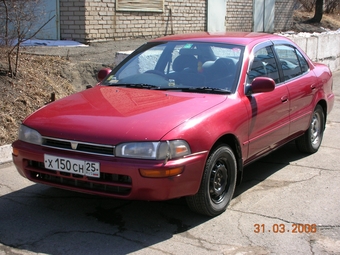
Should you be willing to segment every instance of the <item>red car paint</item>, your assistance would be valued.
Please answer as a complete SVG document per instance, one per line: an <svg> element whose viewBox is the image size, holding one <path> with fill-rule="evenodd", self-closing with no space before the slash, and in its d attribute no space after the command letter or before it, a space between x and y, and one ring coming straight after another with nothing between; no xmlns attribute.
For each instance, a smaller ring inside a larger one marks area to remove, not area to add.
<svg viewBox="0 0 340 255"><path fill-rule="evenodd" d="M115 146L127 142L184 140L190 145L191 154L183 157L166 160L124 158L106 155L100 155L38 145L19 140L13 143L14 150L13 161L21 175L35 182L71 190L126 199L163 200L196 194L200 188L202 177L207 159L213 149L221 142L231 144L237 159L237 168L240 175L244 166L286 143L300 136L309 128L313 111L318 103L323 107L325 116L331 111L334 101L331 72L325 65L313 63L294 43L280 36L254 33L228 33L218 34L201 33L195 34L171 36L153 40L151 43L184 41L189 43L183 47L188 48L196 42L239 45L244 48L242 59L238 64L240 69L232 92L228 93L204 93L197 91L165 90L107 86L101 84L52 103L42 108L24 120L24 125L37 131L44 137L91 144ZM308 70L301 75L281 82L273 91L253 94L247 94L247 75L253 62L256 47L274 44L287 45L299 51L308 64ZM101 176L112 173L112 176L100 180L83 176L74 176L44 168L44 153L62 157L99 162ZM141 176L139 169L172 169L176 167L183 167L182 173L175 176L160 178L147 178ZM128 63L129 58L116 68L118 69Z"/></svg>

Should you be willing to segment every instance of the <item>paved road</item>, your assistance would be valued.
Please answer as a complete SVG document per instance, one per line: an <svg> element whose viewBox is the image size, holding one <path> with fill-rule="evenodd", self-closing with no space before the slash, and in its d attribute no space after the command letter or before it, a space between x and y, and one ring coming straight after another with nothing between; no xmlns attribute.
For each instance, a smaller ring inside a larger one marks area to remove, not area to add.
<svg viewBox="0 0 340 255"><path fill-rule="evenodd" d="M335 92L337 97L335 108L329 117L323 143L318 153L309 156L299 153L293 144L289 144L281 149L246 168L243 184L237 187L236 194L227 211L218 217L209 218L194 214L187 207L182 199L160 202L123 201L80 194L56 189L32 183L18 175L12 164L0 165L0 254L33 254L37 253L58 254L162 254L318 254L340 254L340 170L339 166L340 138L340 71L335 74Z"/></svg>

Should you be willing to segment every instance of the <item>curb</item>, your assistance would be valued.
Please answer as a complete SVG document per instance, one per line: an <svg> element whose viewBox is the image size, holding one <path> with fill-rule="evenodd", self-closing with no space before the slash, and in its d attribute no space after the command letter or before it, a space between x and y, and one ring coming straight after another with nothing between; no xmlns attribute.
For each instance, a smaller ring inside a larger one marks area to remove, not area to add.
<svg viewBox="0 0 340 255"><path fill-rule="evenodd" d="M0 146L0 164L2 164L7 163L12 161L12 148L11 144L7 144L9 145Z"/></svg>

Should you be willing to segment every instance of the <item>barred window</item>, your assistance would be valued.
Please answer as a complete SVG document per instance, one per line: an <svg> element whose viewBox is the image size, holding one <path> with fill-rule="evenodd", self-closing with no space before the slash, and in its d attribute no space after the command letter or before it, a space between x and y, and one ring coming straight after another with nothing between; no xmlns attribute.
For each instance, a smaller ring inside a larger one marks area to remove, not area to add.
<svg viewBox="0 0 340 255"><path fill-rule="evenodd" d="M116 0L116 10L119 11L129 11L148 12L163 12L164 10L164 0Z"/></svg>

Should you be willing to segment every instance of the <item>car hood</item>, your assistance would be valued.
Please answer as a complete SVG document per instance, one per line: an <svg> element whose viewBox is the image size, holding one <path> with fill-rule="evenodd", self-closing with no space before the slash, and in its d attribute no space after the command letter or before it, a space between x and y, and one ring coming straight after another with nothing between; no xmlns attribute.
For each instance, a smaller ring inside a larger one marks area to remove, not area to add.
<svg viewBox="0 0 340 255"><path fill-rule="evenodd" d="M96 86L96 87L77 93L52 103L42 108L27 118L24 122L24 124L38 131L43 136L104 144L115 144L127 141L160 140L164 135L177 126L183 123L196 115L222 102L226 99L226 95L220 95L150 90L103 86Z"/></svg>

